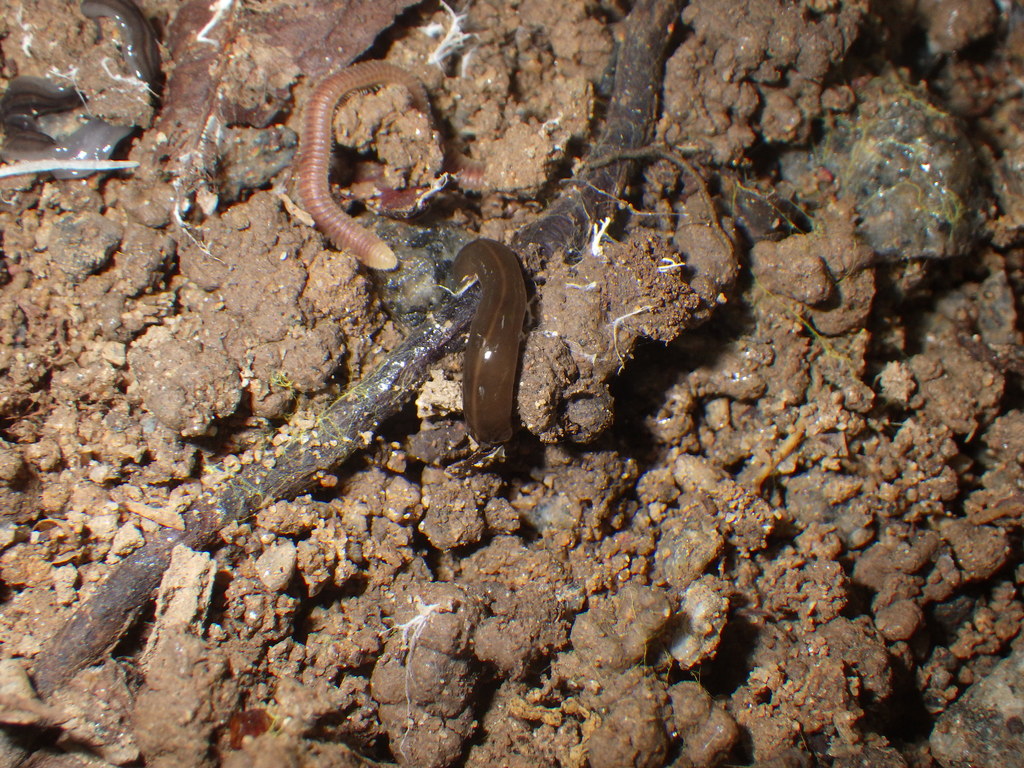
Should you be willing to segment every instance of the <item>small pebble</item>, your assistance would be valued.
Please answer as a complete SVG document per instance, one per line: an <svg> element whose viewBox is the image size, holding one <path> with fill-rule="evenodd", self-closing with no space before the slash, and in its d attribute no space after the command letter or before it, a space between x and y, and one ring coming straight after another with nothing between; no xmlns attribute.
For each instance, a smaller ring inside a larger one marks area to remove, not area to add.
<svg viewBox="0 0 1024 768"><path fill-rule="evenodd" d="M295 545L290 541L284 540L266 549L256 561L257 576L269 592L281 592L285 590L296 572L297 552Z"/></svg>
<svg viewBox="0 0 1024 768"><path fill-rule="evenodd" d="M669 641L669 651L683 670L690 669L703 660L713 655L719 644L728 614L729 602L712 577L705 577L692 584L686 591L675 620L674 631Z"/></svg>
<svg viewBox="0 0 1024 768"><path fill-rule="evenodd" d="M876 78L860 89L860 106L853 122L840 122L827 141L831 153L825 162L839 180L844 198L854 201L859 217L858 232L883 260L896 262L914 258L948 258L967 253L979 237L979 213L984 206L978 170L981 166L959 120L931 103L926 92L893 78Z"/></svg>

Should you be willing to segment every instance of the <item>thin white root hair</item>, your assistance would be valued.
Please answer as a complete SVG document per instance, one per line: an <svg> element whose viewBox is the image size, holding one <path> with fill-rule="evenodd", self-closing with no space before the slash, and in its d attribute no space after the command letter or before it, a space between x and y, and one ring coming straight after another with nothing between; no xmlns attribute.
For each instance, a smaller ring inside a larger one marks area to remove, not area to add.
<svg viewBox="0 0 1024 768"><path fill-rule="evenodd" d="M407 654L411 654L428 622L431 615L448 608L440 603L432 604L424 604L418 596L413 600L417 610L417 614L407 622L396 625L395 629L401 631L403 644L406 648Z"/></svg>
<svg viewBox="0 0 1024 768"><path fill-rule="evenodd" d="M214 0L209 7L213 15L204 27L197 34L195 39L202 44L217 45L217 41L211 39L208 35L222 20L233 7L235 0Z"/></svg>
<svg viewBox="0 0 1024 768"><path fill-rule="evenodd" d="M460 78L466 78L468 75L470 64L478 48L474 46L475 47L469 49L461 56L461 60L459 74Z"/></svg>
<svg viewBox="0 0 1024 768"><path fill-rule="evenodd" d="M591 237L590 250L592 255L597 259L603 262L607 261L603 247L603 242L607 237L606 233L612 222L612 217L607 217L593 224L591 230Z"/></svg>
<svg viewBox="0 0 1024 768"><path fill-rule="evenodd" d="M100 63L102 68L107 76L115 82L122 83L129 89L138 93L145 93L155 96L156 92L146 83L134 75L130 76L121 75L113 70L113 60L109 57L104 57ZM136 100L142 101L146 101L140 97Z"/></svg>
<svg viewBox="0 0 1024 768"><path fill-rule="evenodd" d="M619 330L625 320L630 318L653 310L654 306L644 306L616 318L612 321L613 337L613 346L620 363L620 372L624 367L626 360L619 350L618 341L618 336Z"/></svg>
<svg viewBox="0 0 1024 768"><path fill-rule="evenodd" d="M427 58L428 63L443 68L444 63L447 59L461 51L475 35L464 31L462 25L467 16L467 12L457 13L445 2L441 0L441 5L447 13L450 19L450 25L445 31L440 23L430 24L423 28L423 32L433 38L440 36L443 30L444 34L438 45ZM464 70L461 74L465 74Z"/></svg>
<svg viewBox="0 0 1024 768"><path fill-rule="evenodd" d="M33 58L33 54L31 48L34 41L34 35L32 31L36 26L24 22L24 4L19 6L15 16L15 26L23 32L21 48L26 57Z"/></svg>
<svg viewBox="0 0 1024 768"><path fill-rule="evenodd" d="M187 196L182 194L182 181L179 177L171 184L176 196L172 199L172 219L193 245L210 258L220 263L224 263L221 259L214 255L208 246L194 234L192 226L184 219L184 215L188 213L192 206Z"/></svg>
<svg viewBox="0 0 1024 768"><path fill-rule="evenodd" d="M451 605L439 603L425 605L418 596L413 599L417 612L413 618L406 622L395 626L394 630L401 630L403 647L405 647L405 691L407 708L406 717L406 727L399 748L404 756L408 738L415 723L412 710L411 682L412 678L411 665L411 658L421 636L429 621L430 617L436 613L451 610Z"/></svg>
<svg viewBox="0 0 1024 768"><path fill-rule="evenodd" d="M433 182L431 186L422 192L416 199L414 203L414 209L418 211L424 207L429 200L448 187L455 178L452 174L446 172L440 174Z"/></svg>
<svg viewBox="0 0 1024 768"><path fill-rule="evenodd" d="M657 270L660 273L665 273L685 267L685 262L675 259L667 257L663 257L660 261Z"/></svg>
<svg viewBox="0 0 1024 768"><path fill-rule="evenodd" d="M50 67L47 74L55 79L67 81L85 104L85 112L90 115L86 97L84 92L80 87L78 78L79 70L77 66L69 66L66 72L62 72L55 67Z"/></svg>

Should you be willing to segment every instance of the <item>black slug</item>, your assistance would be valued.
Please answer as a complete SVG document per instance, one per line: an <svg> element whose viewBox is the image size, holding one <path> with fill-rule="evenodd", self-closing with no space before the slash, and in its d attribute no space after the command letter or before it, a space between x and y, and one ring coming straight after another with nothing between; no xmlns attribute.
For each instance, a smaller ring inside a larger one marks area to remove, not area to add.
<svg viewBox="0 0 1024 768"><path fill-rule="evenodd" d="M470 327L464 361L463 382L463 399L464 413L472 437L483 446L497 445L508 440L512 434L512 413L522 331L527 299L522 269L515 253L505 245L489 239L478 239L463 247L456 257L453 266L453 277L459 284L473 277L478 279L482 295L478 308Z"/></svg>
<svg viewBox="0 0 1024 768"><path fill-rule="evenodd" d="M116 126L94 118L59 142L41 131L8 128L1 155L6 161L60 160L106 160L111 156L119 143L134 130L131 126ZM82 178L91 174L92 170L63 170L55 168L50 171L55 178L62 179Z"/></svg>
<svg viewBox="0 0 1024 768"><path fill-rule="evenodd" d="M161 61L159 48L153 28L133 0L83 0L79 8L84 16L94 20L104 17L113 18L120 26L123 39L122 48L126 63L137 78L153 87L159 79L161 72L160 67Z"/></svg>
<svg viewBox="0 0 1024 768"><path fill-rule="evenodd" d="M23 130L35 130L35 118L39 115L68 111L83 106L85 102L81 95L73 88L59 86L44 78L29 76L18 76L11 81L7 90L0 99L0 122L7 128L15 128Z"/></svg>
<svg viewBox="0 0 1024 768"><path fill-rule="evenodd" d="M56 160L64 159L83 160L109 159L119 142L132 132L132 127L111 125L94 117L59 141L44 132L38 123L37 116L81 107L85 100L73 89L58 86L42 78L23 76L14 79L6 92L0 99L0 124L4 129L4 141L0 156L9 161ZM51 171L56 178L64 179L77 178L88 175L93 171L73 171L56 169Z"/></svg>

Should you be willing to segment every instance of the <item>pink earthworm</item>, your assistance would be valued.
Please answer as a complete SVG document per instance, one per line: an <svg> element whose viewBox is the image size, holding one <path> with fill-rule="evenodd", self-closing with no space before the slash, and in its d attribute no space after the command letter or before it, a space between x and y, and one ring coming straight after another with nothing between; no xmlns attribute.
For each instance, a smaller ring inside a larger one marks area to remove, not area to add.
<svg viewBox="0 0 1024 768"><path fill-rule="evenodd" d="M392 84L400 85L409 92L413 109L431 117L428 94L421 82L410 73L394 65L380 61L367 61L352 65L328 77L317 86L306 108L301 131L297 171L298 180L297 189L301 203L317 225L337 249L351 252L363 265L376 269L389 270L397 266L397 259L391 248L371 231L359 225L339 207L331 195L328 179L328 173L332 147L332 124L334 111L339 101L353 93ZM465 178L468 186L478 185L480 173L478 165L456 157L453 161L457 176Z"/></svg>

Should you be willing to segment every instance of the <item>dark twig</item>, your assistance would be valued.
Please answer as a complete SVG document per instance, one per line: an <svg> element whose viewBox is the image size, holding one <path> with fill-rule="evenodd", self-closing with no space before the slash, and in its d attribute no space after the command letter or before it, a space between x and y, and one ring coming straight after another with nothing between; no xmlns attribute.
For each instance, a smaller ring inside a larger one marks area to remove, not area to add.
<svg viewBox="0 0 1024 768"><path fill-rule="evenodd" d="M589 152L590 158L606 158L647 146L650 142L657 115L658 93L662 80L663 64L673 28L683 3L679 0L639 0L619 30L619 49L612 95L607 107L607 117L596 142ZM539 219L518 232L513 240L513 248L524 255L535 248L546 261L557 251L578 252L586 243L592 224L612 215L636 162L632 158L622 155L614 161L598 164L587 164Z"/></svg>
<svg viewBox="0 0 1024 768"><path fill-rule="evenodd" d="M595 155L587 161L587 167L597 168L624 160L636 160L641 161L664 160L690 176L695 182L700 199L712 220L716 237L722 245L726 252L731 252L734 246L724 230L717 214L717 210L708 187L708 183L695 167L682 153L665 146L652 145L641 148L615 151L607 156L599 157Z"/></svg>
<svg viewBox="0 0 1024 768"><path fill-rule="evenodd" d="M36 689L44 696L54 691L80 669L96 661L113 646L158 585L176 544L202 549L212 545L223 526L245 518L275 500L293 498L315 486L318 479L366 445L358 436L375 432L382 422L397 412L419 388L429 369L467 327L474 313L480 292L473 288L453 298L407 337L375 370L330 406L313 429L275 448L268 448L262 460L251 464L196 501L185 515L185 531L163 531L148 538L145 545L118 565L108 579L41 651L35 670Z"/></svg>

